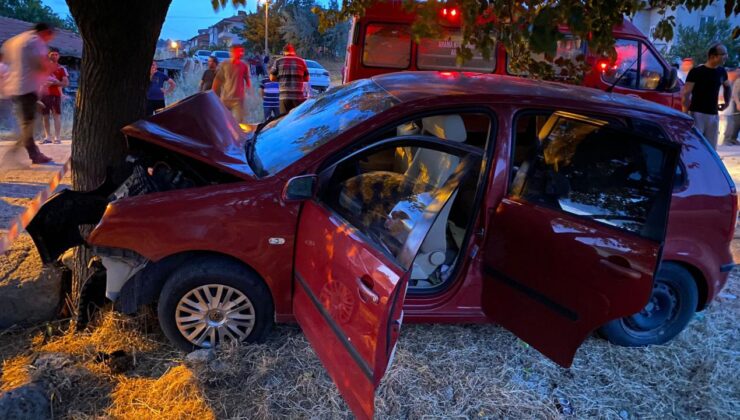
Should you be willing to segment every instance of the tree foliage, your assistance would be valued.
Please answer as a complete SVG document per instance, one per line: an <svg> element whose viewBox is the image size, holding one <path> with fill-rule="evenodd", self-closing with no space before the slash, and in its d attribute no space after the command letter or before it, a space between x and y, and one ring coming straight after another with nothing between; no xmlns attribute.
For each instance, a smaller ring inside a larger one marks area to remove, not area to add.
<svg viewBox="0 0 740 420"><path fill-rule="evenodd" d="M719 0L452 0L448 2L436 0L421 2L413 0L396 0L402 2L407 10L416 10L417 18L411 30L415 38L439 36L443 31L438 18L442 7L454 3L461 11L463 40L458 50L458 59L462 61L471 59L475 50L480 51L484 57L490 57L494 52L495 44L500 43L508 50L511 67L530 73L533 77L546 77L553 74L553 64L556 59L557 44L564 36L558 29L559 24L566 24L573 35L587 40L592 51L614 58L616 54L612 29L614 25L622 23L625 16L631 16L646 8L657 8L659 13L665 17L657 25L654 34L655 38L671 40L676 22L673 17L665 16L665 12L682 6L690 11L701 10ZM378 0L343 0L339 10L329 10L313 9L319 15L321 29L325 29L352 16L361 15ZM740 0L725 0L725 12L728 17L740 13Z"/></svg>
<svg viewBox="0 0 740 420"><path fill-rule="evenodd" d="M0 16L8 17L29 22L46 22L58 28L70 30L77 33L78 29L73 19L69 16L62 18L49 7L42 4L40 0L0 0Z"/></svg>
<svg viewBox="0 0 740 420"><path fill-rule="evenodd" d="M674 61L686 58L693 58L695 64L703 63L707 57L707 49L712 43L721 42L728 48L728 54L727 65L732 67L740 65L740 41L732 38L733 29L727 20L713 22L706 22L696 29L689 27L678 26L676 39L667 55L669 59Z"/></svg>
<svg viewBox="0 0 740 420"><path fill-rule="evenodd" d="M319 17L311 11L314 7L320 10L339 10L336 1L331 2L328 9L318 6L315 0L278 0L270 4L269 8L268 43L272 53L278 53L287 42L293 44L299 54L312 57L325 56L333 57L339 55L344 48L350 24L345 20L322 32L318 31ZM264 5L259 7L255 13L249 13L245 19L245 28L241 34L246 41L246 47L251 50L262 50L264 43Z"/></svg>

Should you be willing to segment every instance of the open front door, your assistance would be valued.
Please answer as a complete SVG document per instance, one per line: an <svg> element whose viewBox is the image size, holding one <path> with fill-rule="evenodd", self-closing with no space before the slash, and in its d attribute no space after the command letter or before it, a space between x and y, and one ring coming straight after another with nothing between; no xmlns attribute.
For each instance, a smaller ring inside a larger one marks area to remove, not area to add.
<svg viewBox="0 0 740 420"><path fill-rule="evenodd" d="M488 316L561 365L570 366L577 349L592 331L609 321L633 314L641 310L648 302L664 239L678 147L670 143L641 137L637 134L613 129L605 122L565 113L554 113L534 135L535 145L524 161L519 163L508 193L491 216L484 246L484 281L482 303Z"/></svg>
<svg viewBox="0 0 740 420"><path fill-rule="evenodd" d="M392 358L403 317L402 308L411 266L421 244L437 218L438 214L466 176L479 164L479 158L468 156L458 150L447 152L441 142L433 143L437 149L418 154L421 148L412 144L389 141L352 155L322 173L318 197L305 203L301 212L295 254L294 314L304 333L357 418L372 418L374 410L374 392ZM396 166L395 157L400 151L433 160L433 153L449 157L449 171L434 182L420 172Z"/></svg>

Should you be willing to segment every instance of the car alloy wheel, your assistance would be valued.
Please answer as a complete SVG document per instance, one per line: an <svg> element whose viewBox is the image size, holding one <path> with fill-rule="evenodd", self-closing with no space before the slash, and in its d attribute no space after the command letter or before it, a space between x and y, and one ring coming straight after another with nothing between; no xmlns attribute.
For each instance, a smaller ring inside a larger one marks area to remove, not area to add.
<svg viewBox="0 0 740 420"><path fill-rule="evenodd" d="M177 304L175 319L178 330L190 343L203 348L211 348L227 340L242 341L248 337L255 325L255 309L248 297L235 288L220 284L208 284L194 289L184 295Z"/></svg>

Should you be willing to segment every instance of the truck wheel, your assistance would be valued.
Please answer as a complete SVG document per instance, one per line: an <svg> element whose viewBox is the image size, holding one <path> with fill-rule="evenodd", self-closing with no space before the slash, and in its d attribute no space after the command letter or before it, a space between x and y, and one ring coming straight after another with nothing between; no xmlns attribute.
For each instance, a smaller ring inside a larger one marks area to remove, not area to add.
<svg viewBox="0 0 740 420"><path fill-rule="evenodd" d="M158 305L158 314L161 327L168 339L177 347L188 352L198 348L213 348L226 341L253 342L263 339L269 331L273 323L274 309L271 295L267 286L253 271L238 262L223 257L206 257L196 260L177 269L170 275L161 292Z"/></svg>
<svg viewBox="0 0 740 420"><path fill-rule="evenodd" d="M698 292L695 280L687 270L675 264L665 263L660 268L654 282L652 294L648 303L641 311L631 316L609 322L599 330L600 334L614 344L629 347L644 346L654 344L662 344L671 340L683 330L692 318L696 310L698 302Z"/></svg>

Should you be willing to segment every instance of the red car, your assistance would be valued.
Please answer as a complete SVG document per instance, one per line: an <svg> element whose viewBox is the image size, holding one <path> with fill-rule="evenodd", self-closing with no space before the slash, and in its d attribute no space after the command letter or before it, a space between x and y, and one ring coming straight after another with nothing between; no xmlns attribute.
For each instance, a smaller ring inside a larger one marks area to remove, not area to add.
<svg viewBox="0 0 740 420"><path fill-rule="evenodd" d="M651 102L592 89L504 76L462 73L412 72L383 75L338 87L265 124L240 128L212 93L197 94L153 116L125 127L130 149L130 175L121 185L112 178L92 192L65 191L50 199L28 227L45 262L53 262L70 246L87 244L95 255L91 265L98 268L85 291L88 295L103 281L106 295L125 313L156 301L163 333L179 348L213 347L223 340L255 341L265 336L273 322L298 322L353 411L361 417L372 416L374 391L390 363L402 322L497 322L558 363L569 367L578 347L595 329L619 345L663 343L679 333L721 290L733 265L729 249L737 214L735 186L715 153L693 128L690 117ZM83 240L77 226L96 223L94 231Z"/></svg>

